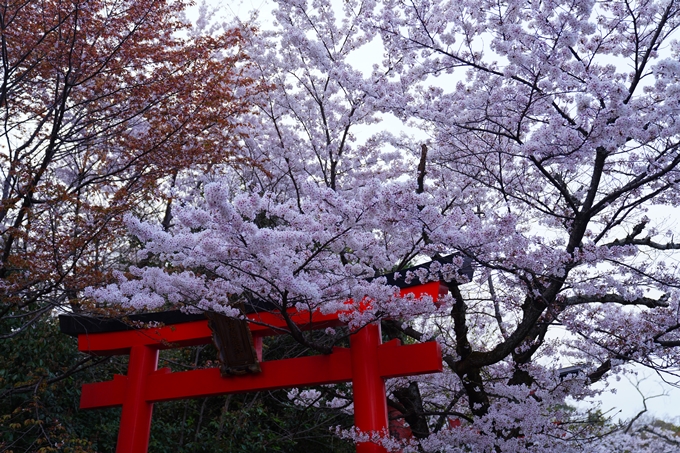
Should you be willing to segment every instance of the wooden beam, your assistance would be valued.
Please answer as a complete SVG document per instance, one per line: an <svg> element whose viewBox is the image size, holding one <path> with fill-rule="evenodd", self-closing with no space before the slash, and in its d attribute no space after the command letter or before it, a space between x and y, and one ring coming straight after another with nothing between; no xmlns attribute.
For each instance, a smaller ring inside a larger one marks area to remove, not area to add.
<svg viewBox="0 0 680 453"><path fill-rule="evenodd" d="M144 397L147 402L156 402L237 393L338 383L352 380L351 352L346 348L335 348L332 354L278 360L261 363L262 372L258 374L223 378L218 368L203 369L172 373L168 368L159 369L146 377ZM424 374L442 371L441 349L438 343L430 342L403 346L390 342L378 347L378 370L381 377L386 378L410 375ZM112 381L84 384L80 404L81 409L92 409L122 405L128 378L116 375Z"/></svg>

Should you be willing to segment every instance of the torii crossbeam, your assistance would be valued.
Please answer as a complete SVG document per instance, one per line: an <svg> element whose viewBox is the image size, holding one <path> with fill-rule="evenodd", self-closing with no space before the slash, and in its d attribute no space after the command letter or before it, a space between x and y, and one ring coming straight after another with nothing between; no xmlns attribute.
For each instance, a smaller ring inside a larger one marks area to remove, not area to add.
<svg viewBox="0 0 680 453"><path fill-rule="evenodd" d="M82 317L62 316L60 320L64 332L78 335L79 351L97 355L130 355L127 375L116 375L109 381L82 385L80 409L91 409L122 406L121 418L116 453L147 453L153 407L156 402L236 393L347 382L352 381L354 399L355 425L360 431L386 433L388 425L384 378L442 372L442 360L440 346L436 341L404 346L396 339L382 345L380 324L371 324L351 334L349 348L334 348L331 354L261 362L261 373L238 376L222 377L219 368L172 372L167 368L157 369L159 350L211 343L213 334L206 321L193 316L183 317L172 311L170 317L180 318L166 322L163 327L131 330L118 321L115 325L100 322L90 323ZM283 317L271 312L260 312L247 315L260 362L262 337L281 334L287 326ZM301 329L309 330L341 325L338 315L290 311L289 315ZM417 298L428 295L436 301L444 287L437 281L402 289L402 296L411 293ZM357 444L357 453L386 453L385 449L376 443L366 442ZM164 315L154 314L150 319L162 320Z"/></svg>

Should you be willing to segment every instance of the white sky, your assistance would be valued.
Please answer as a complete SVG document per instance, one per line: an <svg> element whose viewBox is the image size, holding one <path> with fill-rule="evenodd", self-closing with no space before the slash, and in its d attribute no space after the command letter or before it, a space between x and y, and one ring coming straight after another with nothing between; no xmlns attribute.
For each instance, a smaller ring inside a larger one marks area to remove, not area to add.
<svg viewBox="0 0 680 453"><path fill-rule="evenodd" d="M608 379L610 391L603 393L599 399L588 401L594 403L599 402L601 410L613 418L619 420L629 420L645 408L643 396L647 399L647 415L667 421L674 421L677 425L680 421L680 389L664 383L662 378L653 371L640 365L631 365L627 367L631 374ZM670 376L662 377L670 382L677 382L677 378ZM578 407L586 407L585 403Z"/></svg>

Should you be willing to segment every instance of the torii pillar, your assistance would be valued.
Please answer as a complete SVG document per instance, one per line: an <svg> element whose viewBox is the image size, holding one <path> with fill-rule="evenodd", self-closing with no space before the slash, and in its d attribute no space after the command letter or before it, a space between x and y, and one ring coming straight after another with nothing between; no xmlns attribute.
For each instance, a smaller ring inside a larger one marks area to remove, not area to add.
<svg viewBox="0 0 680 453"><path fill-rule="evenodd" d="M352 382L354 406L354 417L355 425L361 432L375 432L388 433L388 420L384 380L379 371L379 357L378 348L381 344L381 332L379 324L371 324L351 335L350 341L352 372ZM387 453L382 446L371 442L357 443L357 453Z"/></svg>

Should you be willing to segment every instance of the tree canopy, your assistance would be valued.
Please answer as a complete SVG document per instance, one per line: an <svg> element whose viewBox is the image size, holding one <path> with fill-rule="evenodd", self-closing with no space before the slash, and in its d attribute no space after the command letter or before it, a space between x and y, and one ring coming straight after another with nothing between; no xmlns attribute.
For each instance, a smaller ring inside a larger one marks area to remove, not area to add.
<svg viewBox="0 0 680 453"><path fill-rule="evenodd" d="M172 178L164 196L173 200L171 216L151 218L143 208L127 216L127 227L142 249L110 284L76 289L100 306L146 311L176 307L238 315L233 303L260 299L284 314L288 308L338 311L347 299L372 301L369 309L346 315L350 328L381 321L387 334L411 341L439 341L444 351L444 373L388 382L388 401L412 426L413 438L390 443L390 447L431 452L672 451L675 446L652 428L638 436L632 428L616 430L568 405L597 394L592 384L622 371L625 363L640 363L676 380L680 335L677 225L674 221L680 199L680 46L676 40L680 9L678 1L467 1L451 0L314 2L278 0L275 30L258 32L244 27L238 37L250 60L238 73L263 89L236 98L220 97L232 80L211 86L207 100L248 101L234 122L176 132L182 120L166 122L165 106L158 106L160 127L120 123L83 136L98 150L121 145L133 163L153 143L176 143L177 160L159 160L157 172ZM446 279L450 293L441 305L401 297L380 275L434 259L429 271L405 276L413 280ZM187 164L185 145L202 147L205 130L216 147L234 130L238 161L178 176L168 170ZM39 206L30 186L18 184L13 227L4 249L17 250L11 238L42 221L29 222L20 206ZM340 406L352 389L340 392L292 392L295 401L326 407ZM344 341L344 332L330 332L322 339L289 326L294 340L321 353L334 341ZM198 110L171 91L172 83L158 90L193 121ZM382 51L368 65L355 64L365 48ZM153 72L133 71L133 80L164 81ZM189 65L178 80L197 76L206 65ZM471 282L457 271L470 260L475 270ZM130 181L141 182L149 169L145 162ZM436 258L456 254L452 264L439 265ZM578 366L573 373L563 372L566 365ZM350 429L340 436L358 439Z"/></svg>

